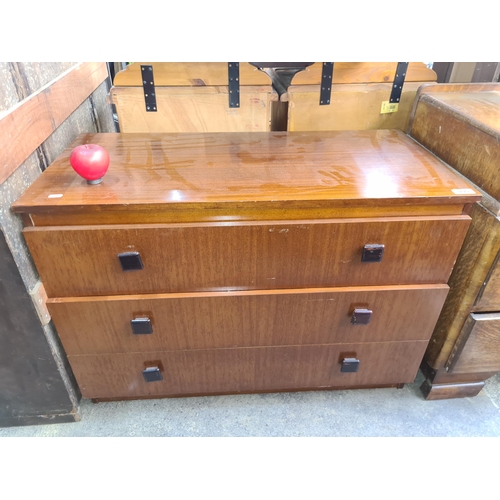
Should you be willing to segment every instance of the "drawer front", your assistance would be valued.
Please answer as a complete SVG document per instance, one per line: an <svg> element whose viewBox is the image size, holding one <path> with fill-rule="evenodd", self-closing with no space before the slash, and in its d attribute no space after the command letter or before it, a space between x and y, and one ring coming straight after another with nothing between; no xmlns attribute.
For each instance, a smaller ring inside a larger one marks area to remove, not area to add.
<svg viewBox="0 0 500 500"><path fill-rule="evenodd" d="M474 311L485 312L500 311L500 254L498 254L491 270L485 281L484 287L480 292L473 309Z"/></svg>
<svg viewBox="0 0 500 500"><path fill-rule="evenodd" d="M219 223L136 226L55 227L25 229L24 234L49 297L237 290L252 289L270 289L446 283L470 222L469 216L452 216L445 218L430 217L362 220L310 221L279 223ZM371 244L385 245L381 262L362 262L363 248ZM143 269L123 270L122 265L129 266ZM132 252L138 252L140 259L136 255L128 256Z"/></svg>
<svg viewBox="0 0 500 500"><path fill-rule="evenodd" d="M496 313L470 314L458 338L447 364L450 373L472 373L493 372L500 371L500 313Z"/></svg>
<svg viewBox="0 0 500 500"><path fill-rule="evenodd" d="M372 287L337 289L315 289L177 294L150 296L127 296L123 297L52 299L47 304L67 354L72 355L160 351L165 350L204 349L239 347L372 342L406 340L429 340L448 291L446 284L402 287Z"/></svg>
<svg viewBox="0 0 500 500"><path fill-rule="evenodd" d="M427 341L399 342L310 346L274 347L181 351L83 356L68 356L83 396L87 398L114 398L187 395L304 389L409 383L413 382L426 347ZM342 372L342 361L346 359L359 360L358 372ZM162 379L146 382L142 371L149 369L155 376L155 368L159 369Z"/></svg>

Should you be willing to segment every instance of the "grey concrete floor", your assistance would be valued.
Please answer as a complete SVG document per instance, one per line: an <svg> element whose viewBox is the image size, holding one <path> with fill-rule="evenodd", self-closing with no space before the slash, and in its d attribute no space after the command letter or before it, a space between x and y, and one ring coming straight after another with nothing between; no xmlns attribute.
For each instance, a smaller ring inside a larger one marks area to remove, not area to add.
<svg viewBox="0 0 500 500"><path fill-rule="evenodd" d="M0 437L14 436L25 437L79 436L84 437L113 436L238 436L316 436L321 437L358 436L362 437L375 436L500 436L500 374L487 381L485 387L477 397L440 401L425 401L418 390L424 376L419 373L414 384L407 385L402 389L382 389L339 391L327 391L203 397L114 402L94 404L86 399L81 402L82 421L75 423L0 429Z"/></svg>

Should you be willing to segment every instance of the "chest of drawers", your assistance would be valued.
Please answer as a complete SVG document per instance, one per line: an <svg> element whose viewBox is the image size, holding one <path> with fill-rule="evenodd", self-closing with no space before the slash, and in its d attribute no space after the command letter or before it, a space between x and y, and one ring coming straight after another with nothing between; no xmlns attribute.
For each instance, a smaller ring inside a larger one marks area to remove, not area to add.
<svg viewBox="0 0 500 500"><path fill-rule="evenodd" d="M470 223L468 209L481 196L470 185L399 130L357 131L359 132L171 134L88 134L80 136L15 203L12 210L23 214L25 238L49 297L47 304L84 397L98 399L130 398L313 389L394 386L413 381L448 291L447 282ZM90 186L73 172L68 161L71 150L81 143L97 143L109 150L111 167L102 184Z"/></svg>

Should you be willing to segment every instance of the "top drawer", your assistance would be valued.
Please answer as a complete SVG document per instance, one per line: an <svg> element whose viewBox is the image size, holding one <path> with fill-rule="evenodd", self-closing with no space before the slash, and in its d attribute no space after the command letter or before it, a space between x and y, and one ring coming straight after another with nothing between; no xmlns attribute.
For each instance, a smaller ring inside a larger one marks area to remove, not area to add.
<svg viewBox="0 0 500 500"><path fill-rule="evenodd" d="M182 224L25 228L24 234L49 297L259 289L446 283L448 279L470 222L469 216L413 217L309 221ZM123 271L118 255L137 251L142 262L142 270ZM362 262L363 247L370 244L385 245L381 262Z"/></svg>

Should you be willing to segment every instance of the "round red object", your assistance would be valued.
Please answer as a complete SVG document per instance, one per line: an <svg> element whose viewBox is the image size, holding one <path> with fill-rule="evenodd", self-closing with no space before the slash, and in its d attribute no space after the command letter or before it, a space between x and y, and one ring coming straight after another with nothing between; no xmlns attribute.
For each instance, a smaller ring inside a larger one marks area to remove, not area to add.
<svg viewBox="0 0 500 500"><path fill-rule="evenodd" d="M100 183L103 177L107 171L109 166L110 160L108 153L104 148L96 144L85 144L74 148L70 156L70 163L74 170L89 183L94 184Z"/></svg>

